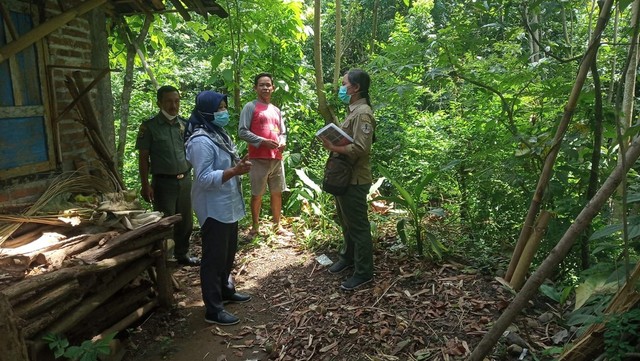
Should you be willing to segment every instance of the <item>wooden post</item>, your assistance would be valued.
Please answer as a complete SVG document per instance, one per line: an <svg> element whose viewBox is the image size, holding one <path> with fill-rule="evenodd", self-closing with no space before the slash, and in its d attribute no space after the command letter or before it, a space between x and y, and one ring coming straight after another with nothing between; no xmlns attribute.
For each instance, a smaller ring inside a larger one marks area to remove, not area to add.
<svg viewBox="0 0 640 361"><path fill-rule="evenodd" d="M157 247L161 250L160 255L156 257L155 267L156 269L156 284L158 291L158 299L161 307L169 308L173 306L175 302L173 294L173 285L170 272L169 273L166 261L167 257L167 248L165 240L163 239L156 243Z"/></svg>

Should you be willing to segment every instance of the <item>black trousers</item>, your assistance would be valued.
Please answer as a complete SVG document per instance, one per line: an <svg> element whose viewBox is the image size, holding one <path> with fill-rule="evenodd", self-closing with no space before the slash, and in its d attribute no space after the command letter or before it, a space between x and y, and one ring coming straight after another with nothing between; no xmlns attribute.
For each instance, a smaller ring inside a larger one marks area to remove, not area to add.
<svg viewBox="0 0 640 361"><path fill-rule="evenodd" d="M201 285L203 300L208 313L216 313L224 309L223 304L223 300L231 297L235 292L235 288L233 284L229 282L229 276L231 273L233 266L238 244L238 222L228 224L220 222L212 218L207 218L201 229L202 239L202 258L200 268Z"/></svg>

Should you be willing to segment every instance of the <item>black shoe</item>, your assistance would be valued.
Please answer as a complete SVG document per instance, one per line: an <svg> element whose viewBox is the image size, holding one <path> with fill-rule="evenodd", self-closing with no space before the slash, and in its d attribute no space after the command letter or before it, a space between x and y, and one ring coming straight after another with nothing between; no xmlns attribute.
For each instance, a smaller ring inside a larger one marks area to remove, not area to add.
<svg viewBox="0 0 640 361"><path fill-rule="evenodd" d="M181 265L190 266L199 266L200 264L200 260L195 257L183 256L181 257L176 257L177 263Z"/></svg>
<svg viewBox="0 0 640 361"><path fill-rule="evenodd" d="M223 298L223 302L224 304L231 303L244 303L249 301L253 298L252 297L248 295L236 292L237 293L235 293L229 297L227 297Z"/></svg>
<svg viewBox="0 0 640 361"><path fill-rule="evenodd" d="M342 289L348 291L350 291L360 287L371 282L373 279L372 277L368 278L362 278L354 276L348 279L342 283L341 288Z"/></svg>
<svg viewBox="0 0 640 361"><path fill-rule="evenodd" d="M234 315L230 313L225 310L222 310L215 314L206 313L205 318L205 322L212 324L222 325L223 326L234 325L240 322L240 319Z"/></svg>
<svg viewBox="0 0 640 361"><path fill-rule="evenodd" d="M342 272L347 269L353 266L353 264L347 262L342 260L339 260L330 267L329 266L328 272L333 274L337 274Z"/></svg>

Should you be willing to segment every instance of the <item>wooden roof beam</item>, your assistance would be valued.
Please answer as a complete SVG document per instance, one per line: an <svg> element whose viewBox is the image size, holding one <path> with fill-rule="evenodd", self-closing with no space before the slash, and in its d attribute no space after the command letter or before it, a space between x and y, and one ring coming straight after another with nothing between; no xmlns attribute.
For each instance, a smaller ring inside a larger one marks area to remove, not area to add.
<svg viewBox="0 0 640 361"><path fill-rule="evenodd" d="M30 46L39 40L78 17L104 4L108 0L89 0L54 17L34 28L19 38L15 39L11 42L0 48L0 63L2 63L11 57Z"/></svg>
<svg viewBox="0 0 640 361"><path fill-rule="evenodd" d="M190 21L191 20L191 16L190 15L186 9L179 0L170 0L171 2L174 6L176 10L186 21Z"/></svg>

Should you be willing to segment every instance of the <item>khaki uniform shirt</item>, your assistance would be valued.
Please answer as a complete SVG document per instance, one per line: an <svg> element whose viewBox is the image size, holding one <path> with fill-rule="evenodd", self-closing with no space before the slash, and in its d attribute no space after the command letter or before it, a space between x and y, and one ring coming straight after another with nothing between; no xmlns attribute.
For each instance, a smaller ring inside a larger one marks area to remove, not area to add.
<svg viewBox="0 0 640 361"><path fill-rule="evenodd" d="M353 165L351 184L368 184L372 183L372 178L370 158L371 149L375 128L375 121L371 107L367 104L366 99L360 99L349 105L349 114L339 127L354 139L353 143L347 146L349 160Z"/></svg>
<svg viewBox="0 0 640 361"><path fill-rule="evenodd" d="M179 116L172 124L160 111L156 116L142 123L140 127L136 143L136 149L149 150L150 158L150 174L176 175L189 171L190 166L186 159L185 153L184 138L185 125L184 121Z"/></svg>

